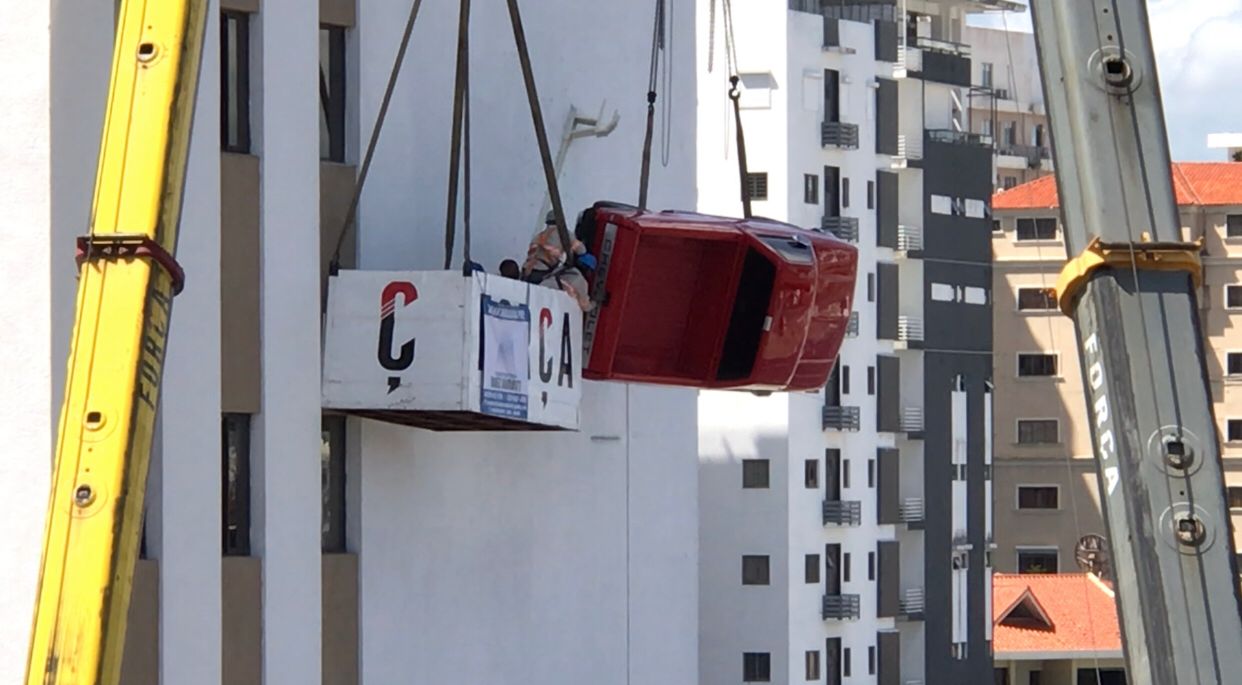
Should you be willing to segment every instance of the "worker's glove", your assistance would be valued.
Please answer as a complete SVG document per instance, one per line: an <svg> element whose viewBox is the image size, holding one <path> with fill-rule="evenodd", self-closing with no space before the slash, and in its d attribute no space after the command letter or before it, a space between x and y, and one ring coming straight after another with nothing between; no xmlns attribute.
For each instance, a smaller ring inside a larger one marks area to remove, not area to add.
<svg viewBox="0 0 1242 685"><path fill-rule="evenodd" d="M597 260L591 253L585 253L577 257L577 264L582 267L593 271L597 266Z"/></svg>

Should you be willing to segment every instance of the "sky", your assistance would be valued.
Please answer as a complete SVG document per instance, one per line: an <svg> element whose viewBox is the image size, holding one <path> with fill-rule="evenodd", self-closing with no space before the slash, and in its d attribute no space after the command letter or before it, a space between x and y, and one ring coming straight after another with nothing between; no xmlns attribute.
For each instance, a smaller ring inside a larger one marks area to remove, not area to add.
<svg viewBox="0 0 1242 685"><path fill-rule="evenodd" d="M1210 132L1242 132L1242 38L1242 0L1147 0L1172 156L1177 161L1209 160L1222 161L1225 151L1207 148L1206 138ZM1031 31L1029 12L1019 14L1009 13L1005 21L1011 30ZM1003 22L998 14L974 19L970 23L1000 28Z"/></svg>

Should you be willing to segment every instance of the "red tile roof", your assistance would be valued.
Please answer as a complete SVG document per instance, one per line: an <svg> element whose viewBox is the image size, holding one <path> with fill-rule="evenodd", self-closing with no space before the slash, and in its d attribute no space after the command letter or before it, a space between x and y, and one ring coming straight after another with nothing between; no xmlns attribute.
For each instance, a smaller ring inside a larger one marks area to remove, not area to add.
<svg viewBox="0 0 1242 685"><path fill-rule="evenodd" d="M1021 658L1023 653L1038 654L1084 652L1114 652L1120 655L1121 637L1114 599L1108 587L1084 573L1062 574L997 574L993 576L994 651L998 658ZM1050 629L1033 626L1031 621L1014 621L1022 625L1006 625L1004 620L1014 608L1022 604L1033 599L1032 614L1045 616L1051 624Z"/></svg>
<svg viewBox="0 0 1242 685"><path fill-rule="evenodd" d="M1172 171L1176 198L1179 206L1210 205L1242 205L1242 163L1222 162L1180 162L1172 164ZM994 210L1039 209L1052 209L1059 205L1054 175L1048 175L993 195L992 205Z"/></svg>

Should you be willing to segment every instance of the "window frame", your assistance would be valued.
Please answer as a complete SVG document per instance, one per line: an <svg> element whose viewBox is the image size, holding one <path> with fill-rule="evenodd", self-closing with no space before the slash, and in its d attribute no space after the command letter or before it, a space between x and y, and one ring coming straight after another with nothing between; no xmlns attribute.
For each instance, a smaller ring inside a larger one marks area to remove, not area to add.
<svg viewBox="0 0 1242 685"><path fill-rule="evenodd" d="M220 105L221 151L238 154L250 154L253 146L251 119L251 72L252 66L251 13L234 10L220 10ZM229 77L229 36L230 22L236 22L237 32L237 60L236 69L237 81L234 89L229 88L233 84ZM234 91L242 97L236 98L237 114L236 143L230 142L229 113L230 105L234 103Z"/></svg>
<svg viewBox="0 0 1242 685"><path fill-rule="evenodd" d="M253 415L246 413L226 413L221 414L221 475L222 479L221 544L222 556L248 557L252 555L253 503ZM238 445L236 464L237 468L235 478L230 478L230 463L234 461L230 453L230 447L233 443ZM235 431L236 443L230 439L230 430ZM235 529L237 533L230 540L230 531Z"/></svg>
<svg viewBox="0 0 1242 685"><path fill-rule="evenodd" d="M804 584L819 584L821 581L821 556L816 552L815 554L808 554L804 555Z"/></svg>
<svg viewBox="0 0 1242 685"><path fill-rule="evenodd" d="M1231 512L1237 512L1242 511L1242 485L1227 485L1227 499L1228 507ZM1235 506L1234 501L1233 503L1235 493L1239 494L1239 503Z"/></svg>
<svg viewBox="0 0 1242 685"><path fill-rule="evenodd" d="M1242 377L1242 351L1232 350L1225 350L1222 366L1225 378L1237 378ZM1239 359L1239 371L1235 373L1230 370L1230 362L1231 358Z"/></svg>
<svg viewBox="0 0 1242 685"><path fill-rule="evenodd" d="M742 555L742 586L771 586L771 555ZM754 575L748 574L748 571L753 571Z"/></svg>
<svg viewBox="0 0 1242 685"><path fill-rule="evenodd" d="M743 682L771 682L771 652L743 652Z"/></svg>
<svg viewBox="0 0 1242 685"><path fill-rule="evenodd" d="M320 161L346 163L346 152L349 87L348 70L349 66L348 35L349 27L320 22L319 29L320 44L319 67L320 112L326 132L326 142L321 136L320 149ZM326 74L323 49L325 38L327 42Z"/></svg>
<svg viewBox="0 0 1242 685"><path fill-rule="evenodd" d="M1015 498L1014 502L1016 511L1027 512L1058 512L1062 510L1061 488L1060 484L1050 483L1020 483L1015 485ZM1023 506L1022 501L1022 494L1024 490L1045 490L1050 488L1055 494L1055 506L1050 507L1042 506Z"/></svg>
<svg viewBox="0 0 1242 685"><path fill-rule="evenodd" d="M1226 214L1224 225L1224 238L1227 240L1242 240L1242 214ZM1231 220L1236 220L1236 227L1238 231L1237 235L1231 234L1230 229L1235 227L1231 225Z"/></svg>
<svg viewBox="0 0 1242 685"><path fill-rule="evenodd" d="M1022 570L1022 556L1025 554L1049 554L1053 556L1055 560L1056 567L1050 571L1045 571L1046 574L1055 574L1060 572L1061 565L1060 558L1060 550L1057 546L1038 545L1034 546L1016 546L1014 551L1016 564L1017 574L1025 574Z"/></svg>
<svg viewBox="0 0 1242 685"><path fill-rule="evenodd" d="M804 203L810 205L820 205L819 182L819 174L804 174Z"/></svg>
<svg viewBox="0 0 1242 685"><path fill-rule="evenodd" d="M752 172L748 171L746 175L746 188L748 199L752 201L767 201L770 193L768 172Z"/></svg>
<svg viewBox="0 0 1242 685"><path fill-rule="evenodd" d="M1015 310L1024 314L1039 313L1058 312L1059 310L1056 299L1055 287L1035 286L1018 286L1014 288L1015 296ZM1051 295L1049 302L1049 306L1045 308L1031 308L1023 307L1022 302L1022 295L1024 291L1045 291L1045 295Z"/></svg>
<svg viewBox="0 0 1242 685"><path fill-rule="evenodd" d="M1016 217L1014 223L1015 229L1014 238L1014 242L1019 243L1036 243L1040 242L1045 243L1058 242L1061 231L1058 219L1054 217L1029 217ZM1052 222L1052 230L1051 237L1042 237L1038 234L1041 223L1046 226L1046 222ZM1024 222L1029 222L1033 228L1036 237L1022 237L1022 229Z"/></svg>
<svg viewBox="0 0 1242 685"><path fill-rule="evenodd" d="M1230 304L1229 294L1234 289L1235 289L1242 294L1242 284L1233 283L1235 284L1226 284L1223 286L1224 290L1224 309L1232 311L1242 311L1242 297L1239 298L1240 302L1236 305Z"/></svg>
<svg viewBox="0 0 1242 685"><path fill-rule="evenodd" d="M1015 419L1014 445L1026 446L1053 445L1061 444L1060 433L1059 419L1052 417L1021 417ZM1026 442L1022 440L1022 424L1025 422L1043 422L1046 421L1051 421L1055 423L1056 436L1056 440L1049 442Z"/></svg>
<svg viewBox="0 0 1242 685"><path fill-rule="evenodd" d="M321 500L322 506L321 529L321 551L325 553L345 553L347 549L347 498L348 424L345 415L325 414L321 421Z"/></svg>
<svg viewBox="0 0 1242 685"><path fill-rule="evenodd" d="M1242 443L1242 418L1226 418L1224 435L1226 443ZM1239 437L1236 438L1232 437L1232 431L1230 430L1233 425L1237 425L1239 428Z"/></svg>
<svg viewBox="0 0 1242 685"><path fill-rule="evenodd" d="M1039 351L1020 351L1015 353L1015 377L1019 379L1035 379L1060 378L1060 374L1061 366L1059 362L1059 353L1055 352ZM1022 374L1022 358L1032 356L1051 357L1053 360L1053 372L1050 374Z"/></svg>
<svg viewBox="0 0 1242 685"><path fill-rule="evenodd" d="M771 467L770 460L766 459L742 459L742 489L770 489L771 485ZM747 465L752 467L763 466L763 472L762 485L756 484L749 484Z"/></svg>
<svg viewBox="0 0 1242 685"><path fill-rule="evenodd" d="M804 461L804 486L808 489L818 489L819 485L819 463L818 459L808 459Z"/></svg>
<svg viewBox="0 0 1242 685"><path fill-rule="evenodd" d="M805 680L810 681L817 681L820 679L822 670L821 665L820 652L817 650L806 650L804 659L805 665Z"/></svg>

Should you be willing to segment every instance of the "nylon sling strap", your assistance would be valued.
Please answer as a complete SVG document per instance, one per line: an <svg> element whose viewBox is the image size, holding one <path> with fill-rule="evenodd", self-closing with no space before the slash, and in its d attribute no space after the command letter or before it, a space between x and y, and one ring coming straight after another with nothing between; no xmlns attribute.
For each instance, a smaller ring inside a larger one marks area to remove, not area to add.
<svg viewBox="0 0 1242 685"><path fill-rule="evenodd" d="M732 102L735 121L737 151L739 170L741 198L743 207L744 217L748 219L752 218L751 198L748 186L748 170L746 154L746 148L741 115L740 102L739 77L733 74L730 78L729 98Z"/></svg>
<svg viewBox="0 0 1242 685"><path fill-rule="evenodd" d="M450 145L450 159L446 205L444 270L450 269L455 241L456 215L461 164L463 113L468 97L468 85L469 53L468 38L470 14L470 0L460 0L459 27L456 57L456 69ZM463 267L464 273L469 274L469 256L467 253ZM467 235L465 250L469 253L469 240Z"/></svg>
<svg viewBox="0 0 1242 685"><path fill-rule="evenodd" d="M650 60L649 85L647 96L647 110L646 127L642 153L638 207L640 212L645 212L647 208L651 155L651 149L653 141L655 109L655 105L657 98L657 88L661 33L663 28L664 0L656 0L655 13Z"/></svg>

